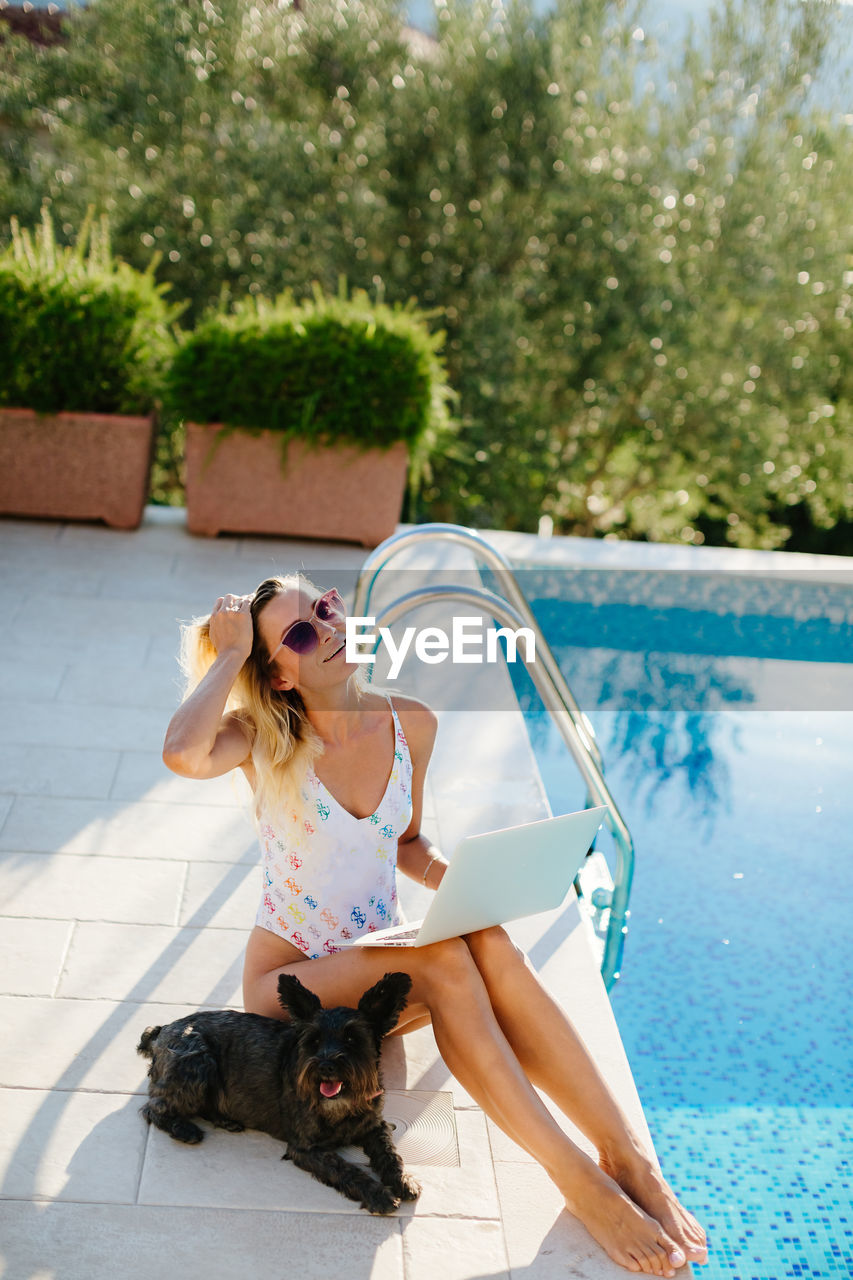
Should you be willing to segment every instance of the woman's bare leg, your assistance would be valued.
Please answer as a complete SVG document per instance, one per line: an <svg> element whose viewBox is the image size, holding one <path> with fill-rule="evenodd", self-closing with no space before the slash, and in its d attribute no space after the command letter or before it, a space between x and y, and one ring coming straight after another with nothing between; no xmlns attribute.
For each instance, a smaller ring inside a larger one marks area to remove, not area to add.
<svg viewBox="0 0 853 1280"><path fill-rule="evenodd" d="M708 1258L705 1234L694 1218L682 1207L632 1129L583 1042L563 1010L543 986L523 952L516 948L504 930L496 928L469 935L466 940L484 981L497 1020L528 1078L546 1093L597 1147L601 1167L644 1209L656 1219L683 1250L689 1262L704 1262Z"/></svg>
<svg viewBox="0 0 853 1280"><path fill-rule="evenodd" d="M419 949L354 948L329 957L265 968L272 950L257 928L249 940L244 977L244 994L246 1010L281 1017L277 996L278 974L292 972L326 1004L356 1005L362 993L389 969L409 972L413 983L407 1012L420 1023L426 1009L430 1014L438 1047L448 1068L492 1120L544 1167L571 1209L614 1260L631 1271L671 1277L675 1270L669 1258L678 1248L659 1223L634 1203L605 1171L595 1164L564 1134L537 1095L495 1017L486 985L465 942L456 939Z"/></svg>

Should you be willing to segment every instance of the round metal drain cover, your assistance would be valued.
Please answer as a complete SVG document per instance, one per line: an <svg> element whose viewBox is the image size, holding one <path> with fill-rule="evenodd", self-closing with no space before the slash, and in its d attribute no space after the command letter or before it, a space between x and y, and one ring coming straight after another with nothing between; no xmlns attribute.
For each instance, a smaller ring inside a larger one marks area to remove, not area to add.
<svg viewBox="0 0 853 1280"><path fill-rule="evenodd" d="M427 1165L460 1166L452 1094L448 1092L409 1091L387 1090L384 1099L384 1118L392 1127L394 1143L405 1165ZM342 1155L356 1163L367 1163L364 1153L358 1147L348 1147L340 1151Z"/></svg>

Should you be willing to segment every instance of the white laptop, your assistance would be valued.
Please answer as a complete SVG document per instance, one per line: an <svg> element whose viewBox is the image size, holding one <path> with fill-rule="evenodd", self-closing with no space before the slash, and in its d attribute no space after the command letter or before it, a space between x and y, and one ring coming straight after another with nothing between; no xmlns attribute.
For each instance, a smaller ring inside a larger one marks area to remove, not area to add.
<svg viewBox="0 0 853 1280"><path fill-rule="evenodd" d="M552 909L562 903L607 812L607 805L465 838L459 843L423 920L369 933L353 941L352 945L422 946Z"/></svg>

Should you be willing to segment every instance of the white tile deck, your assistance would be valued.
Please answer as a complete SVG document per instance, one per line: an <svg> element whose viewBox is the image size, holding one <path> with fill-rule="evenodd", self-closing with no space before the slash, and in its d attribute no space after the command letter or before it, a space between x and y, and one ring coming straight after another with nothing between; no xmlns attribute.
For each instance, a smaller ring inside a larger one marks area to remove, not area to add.
<svg viewBox="0 0 853 1280"><path fill-rule="evenodd" d="M0 582L15 595L0 644L0 1162L0 1271L11 1276L143 1280L153 1273L218 1280L283 1269L311 1280L342 1274L357 1280L469 1280L515 1276L538 1280L570 1274L594 1280L623 1276L562 1206L543 1171L489 1122L446 1070L429 1029L386 1044L386 1084L395 1089L452 1091L461 1157L460 1167L421 1166L422 1197L390 1219L374 1219L280 1160L280 1145L260 1134L231 1135L211 1129L201 1147L187 1148L146 1127L137 1113L145 1087L145 1064L134 1052L142 1028L206 1005L239 1007L241 958L257 892L255 841L239 788L226 779L203 785L172 777L158 758L165 724L178 695L174 655L180 619L205 610L222 591L242 591L281 567L352 575L365 556L358 548L254 539L192 539L170 513L150 511L138 533L25 521L0 521ZM544 796L520 716L516 711L445 711L426 799L427 828L450 849L463 833L543 816ZM572 908L517 925L513 932L569 1010L636 1126L645 1127L627 1063L577 910ZM470 709L497 704L466 677ZM401 884L407 910L420 915L423 891Z"/></svg>
<svg viewBox="0 0 853 1280"><path fill-rule="evenodd" d="M0 850L12 852L80 853L124 857L233 862L247 862L254 865L257 860L256 839L249 817L237 807L210 806L197 802L209 784L199 783L194 803L164 803L156 789L141 793L141 798L107 801L49 797L15 796L0 832Z"/></svg>
<svg viewBox="0 0 853 1280"><path fill-rule="evenodd" d="M4 1166L3 1196L18 1200L67 1200L77 1202L127 1204L135 1200L148 1137L139 1122L137 1099L120 1094L24 1089L0 1089L0 1158Z"/></svg>

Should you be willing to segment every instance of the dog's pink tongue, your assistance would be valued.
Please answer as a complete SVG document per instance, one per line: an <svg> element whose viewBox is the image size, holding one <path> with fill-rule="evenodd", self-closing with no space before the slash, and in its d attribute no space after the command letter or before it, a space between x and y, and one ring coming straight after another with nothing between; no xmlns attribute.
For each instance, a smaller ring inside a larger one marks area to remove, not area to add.
<svg viewBox="0 0 853 1280"><path fill-rule="evenodd" d="M339 1081L320 1081L320 1091L323 1096L329 1098L336 1096L342 1090L342 1083Z"/></svg>

